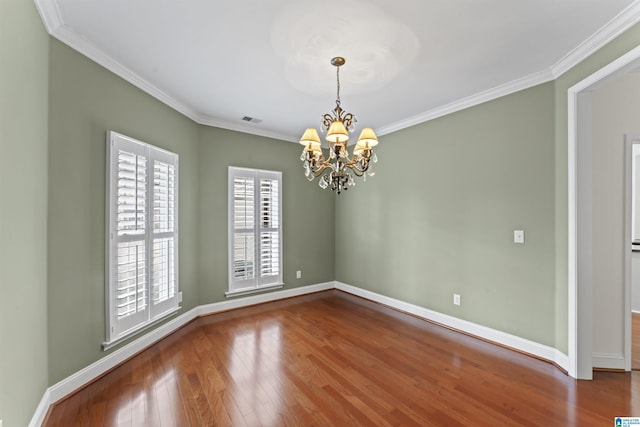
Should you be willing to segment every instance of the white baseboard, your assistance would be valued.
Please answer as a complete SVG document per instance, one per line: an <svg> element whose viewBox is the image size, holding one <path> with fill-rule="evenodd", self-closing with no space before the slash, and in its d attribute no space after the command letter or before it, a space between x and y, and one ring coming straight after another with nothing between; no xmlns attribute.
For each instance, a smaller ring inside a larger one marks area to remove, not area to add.
<svg viewBox="0 0 640 427"><path fill-rule="evenodd" d="M569 364L568 356L554 348L513 335L480 325L422 307L356 287L336 281L336 288L343 291L368 299L411 314L487 340L499 344L524 352L554 363L566 371Z"/></svg>
<svg viewBox="0 0 640 427"><path fill-rule="evenodd" d="M615 354L593 353L592 356L592 360L593 368L596 369L600 368L602 369L606 369L625 370L625 360L622 354Z"/></svg>
<svg viewBox="0 0 640 427"><path fill-rule="evenodd" d="M334 282L327 282L295 288L256 295L228 300L200 306L196 308L199 316L207 315L257 304L274 301L297 296L323 291L336 288Z"/></svg>
<svg viewBox="0 0 640 427"><path fill-rule="evenodd" d="M46 389L40 402L30 422L29 427L41 426L50 405L70 394L122 363L136 354L180 328L199 316L210 314L272 301L303 295L336 288L334 282L327 282L318 284L234 299L195 307L117 350L111 353Z"/></svg>
<svg viewBox="0 0 640 427"><path fill-rule="evenodd" d="M550 361L554 362L557 366L561 368L566 372L568 373L569 371L568 367L569 367L569 356L556 349L552 349L554 350L554 359L550 360Z"/></svg>
<svg viewBox="0 0 640 427"><path fill-rule="evenodd" d="M196 307L186 312L64 379L46 389L28 427L36 427L42 424L50 405L70 394L112 369L141 351L175 331L197 317L272 301L333 289L337 289L411 314L449 327L535 356L553 362L566 371L568 367L568 356L553 348L493 329L486 327L366 290L339 282L327 282L313 285L228 300Z"/></svg>
<svg viewBox="0 0 640 427"><path fill-rule="evenodd" d="M198 312L196 307L180 315L166 323L152 330L126 345L102 358L55 384L49 388L52 403L68 395L108 371L130 358L144 349L175 331L197 317Z"/></svg>
<svg viewBox="0 0 640 427"><path fill-rule="evenodd" d="M37 427L41 426L45 418L49 408L52 402L50 394L50 389L46 389L41 399L31 420L28 427Z"/></svg>

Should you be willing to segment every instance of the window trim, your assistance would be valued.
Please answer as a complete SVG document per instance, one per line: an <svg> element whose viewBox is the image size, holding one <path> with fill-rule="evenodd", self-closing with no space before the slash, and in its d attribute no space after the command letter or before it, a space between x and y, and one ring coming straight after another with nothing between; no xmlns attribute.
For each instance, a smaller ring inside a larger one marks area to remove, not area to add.
<svg viewBox="0 0 640 427"><path fill-rule="evenodd" d="M102 350L106 350L135 334L155 324L180 310L181 295L179 282L179 155L113 131L108 131L106 137L107 152L106 158L105 245L105 339ZM121 148L146 158L145 209L145 230L138 240L127 235L118 236L118 175L120 171L118 164L118 153ZM141 320L129 326L127 322L117 318L117 269L118 243L127 240L143 241L146 255L145 260L145 292L146 306L140 316ZM154 232L154 203L155 187L154 170L156 161L172 165L174 169L174 197L173 232ZM154 281L153 274L153 248L154 240L168 237L173 239L173 266L174 295L158 303L153 302Z"/></svg>
<svg viewBox="0 0 640 427"><path fill-rule="evenodd" d="M228 258L228 289L225 293L225 297L240 296L284 287L283 278L283 242L282 237L283 233L282 206L282 172L241 167L229 166L227 187L228 193L228 220L227 224L228 238L227 254ZM234 274L234 259L233 255L234 249L234 178L239 176L254 178L254 260L256 275L252 280L253 284L249 286L238 287L233 278ZM277 180L278 184L278 241L279 271L276 279L267 283L261 283L259 263L260 243L259 233L260 229L260 199L259 194L260 180L265 178Z"/></svg>

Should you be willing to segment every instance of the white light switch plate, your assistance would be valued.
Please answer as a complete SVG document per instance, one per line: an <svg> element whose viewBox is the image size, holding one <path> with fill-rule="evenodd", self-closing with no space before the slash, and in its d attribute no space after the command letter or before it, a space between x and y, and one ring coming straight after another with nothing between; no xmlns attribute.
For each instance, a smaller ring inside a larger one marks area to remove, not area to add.
<svg viewBox="0 0 640 427"><path fill-rule="evenodd" d="M524 230L514 230L514 242L517 243L524 243Z"/></svg>

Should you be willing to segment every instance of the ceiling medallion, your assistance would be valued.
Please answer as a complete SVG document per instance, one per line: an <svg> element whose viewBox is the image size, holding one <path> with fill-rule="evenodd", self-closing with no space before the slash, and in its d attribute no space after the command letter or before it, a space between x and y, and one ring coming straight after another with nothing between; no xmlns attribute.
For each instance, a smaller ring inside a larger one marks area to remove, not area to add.
<svg viewBox="0 0 640 427"><path fill-rule="evenodd" d="M329 158L325 159L321 146L321 141L315 128L307 128L299 142L305 147L300 158L303 162L306 177L310 181L319 176L319 186L324 189L329 187L338 194L356 184L353 175L366 179L366 175L374 176L373 163L377 163L377 157L372 148L379 143L372 128L363 129L353 150L351 159L347 149L349 137L348 133L354 130L357 120L354 114L347 112L341 108L339 71L346 61L341 57L334 57L331 62L336 68L337 91L336 106L331 112L323 115L322 120L321 131L326 132L326 139L329 145Z"/></svg>

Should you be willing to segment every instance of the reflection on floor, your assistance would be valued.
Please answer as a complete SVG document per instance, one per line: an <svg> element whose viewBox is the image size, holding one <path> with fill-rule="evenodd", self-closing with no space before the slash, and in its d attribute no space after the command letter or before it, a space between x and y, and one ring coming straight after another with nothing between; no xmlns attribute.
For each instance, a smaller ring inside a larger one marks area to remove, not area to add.
<svg viewBox="0 0 640 427"><path fill-rule="evenodd" d="M576 381L549 363L476 339L339 291L333 290L226 312L200 318L147 349L112 371L53 407L44 426L48 427L91 426L249 426L477 426L610 426L616 416L640 416L640 373L594 372L594 381Z"/></svg>

